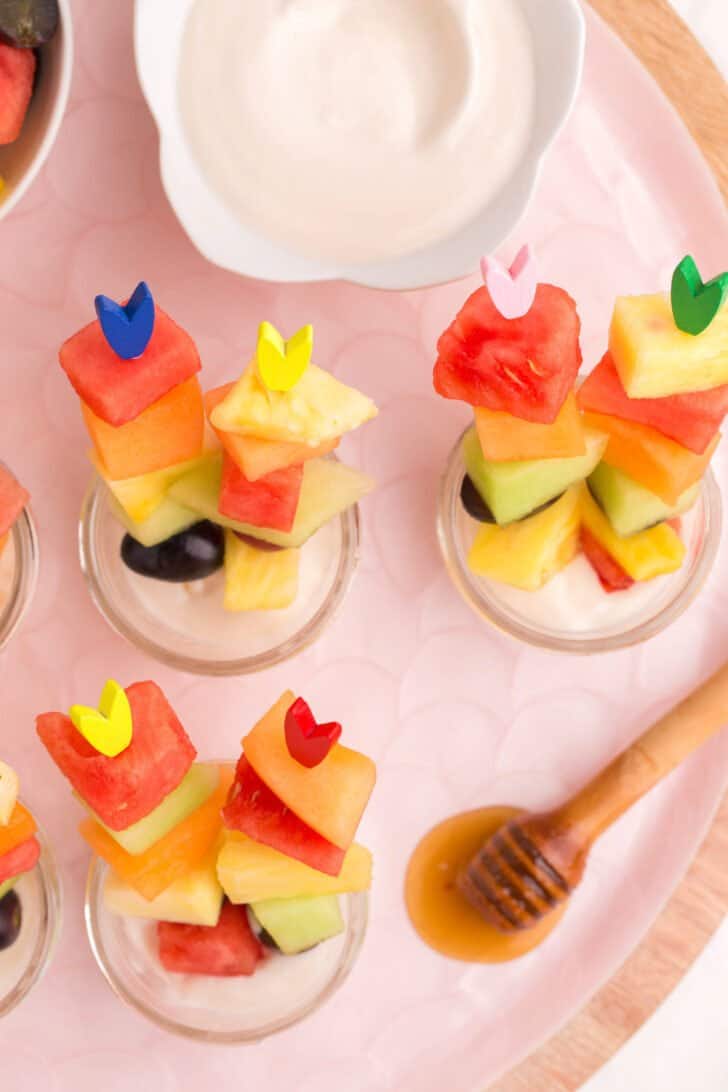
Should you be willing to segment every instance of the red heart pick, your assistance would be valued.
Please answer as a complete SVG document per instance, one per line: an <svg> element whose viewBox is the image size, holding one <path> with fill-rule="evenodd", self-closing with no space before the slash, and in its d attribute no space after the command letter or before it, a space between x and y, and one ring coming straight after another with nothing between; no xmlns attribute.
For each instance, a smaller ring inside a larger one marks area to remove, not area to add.
<svg viewBox="0 0 728 1092"><path fill-rule="evenodd" d="M341 735L342 729L337 721L318 725L308 704L299 696L288 709L285 719L285 737L289 752L295 761L308 768L313 768L322 762Z"/></svg>

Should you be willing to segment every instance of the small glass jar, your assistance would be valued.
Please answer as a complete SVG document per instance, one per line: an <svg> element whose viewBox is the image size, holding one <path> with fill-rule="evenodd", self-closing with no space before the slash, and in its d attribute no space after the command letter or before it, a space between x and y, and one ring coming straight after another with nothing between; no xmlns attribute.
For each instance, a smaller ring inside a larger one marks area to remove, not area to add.
<svg viewBox="0 0 728 1092"><path fill-rule="evenodd" d="M5 546L0 553L0 651L7 645L19 626L31 602L37 583L39 560L39 553L37 536L30 510L26 507L9 532Z"/></svg>
<svg viewBox="0 0 728 1092"><path fill-rule="evenodd" d="M39 831L35 833L41 845L41 855L34 869L20 877L14 888L21 902L21 929L17 940L8 948L0 952L0 1018L6 1015L21 1002L40 979L49 965L60 930L62 911L62 893L51 850L43 833Z"/></svg>
<svg viewBox="0 0 728 1092"><path fill-rule="evenodd" d="M240 675L262 670L293 656L318 639L335 614L348 590L359 556L360 526L358 506L352 507L325 525L301 548L298 596L290 607L279 610L232 613L223 609L224 578L222 569L208 578L183 584L168 583L134 573L121 561L120 548L125 532L112 510L106 485L96 477L83 503L79 532L80 564L95 604L109 624L136 647L169 666L193 673L212 675Z"/></svg>
<svg viewBox="0 0 728 1092"><path fill-rule="evenodd" d="M166 1030L191 1039L221 1043L253 1043L300 1022L319 1008L342 985L352 968L361 949L366 930L368 915L368 896L364 893L340 896L346 931L295 957L271 953L253 975L228 978L167 973L158 959L155 922L112 914L104 907L103 890L108 866L95 856L90 863L86 889L85 918L90 946L99 967L112 989L123 1001Z"/></svg>
<svg viewBox="0 0 728 1092"><path fill-rule="evenodd" d="M683 515L681 534L686 547L686 558L678 571L612 594L603 591L585 556L580 556L539 591L529 592L478 576L468 568L467 556L480 524L469 516L459 498L466 471L461 452L462 435L451 452L442 477L438 502L437 530L441 551L452 582L467 604L482 618L515 639L551 650L582 654L599 653L641 643L658 634L683 613L701 589L713 565L720 540L722 516L721 494L711 470L704 476L702 492L690 512Z"/></svg>

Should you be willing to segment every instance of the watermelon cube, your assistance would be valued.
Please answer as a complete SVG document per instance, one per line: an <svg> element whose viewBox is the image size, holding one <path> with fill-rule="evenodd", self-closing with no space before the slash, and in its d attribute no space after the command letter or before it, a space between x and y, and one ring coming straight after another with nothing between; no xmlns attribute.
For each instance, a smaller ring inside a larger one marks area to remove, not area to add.
<svg viewBox="0 0 728 1092"><path fill-rule="evenodd" d="M264 956L263 947L252 931L245 907L233 905L226 901L223 905L217 925L213 927L162 922L158 922L157 929L160 961L165 970L174 973L224 977L252 975Z"/></svg>
<svg viewBox="0 0 728 1092"><path fill-rule="evenodd" d="M285 736L285 715L295 699L294 693L287 691L243 740L244 754L255 772L275 795L301 820L328 841L342 849L347 849L352 841L376 781L376 767L371 759L338 743L333 746L324 760L314 768L305 768L290 755Z"/></svg>
<svg viewBox="0 0 728 1092"><path fill-rule="evenodd" d="M590 375L585 380L578 393L578 401L582 409L649 426L698 455L703 454L715 437L728 410L728 385L720 386L708 391L679 394L660 398L630 398L624 389L612 357L609 351Z"/></svg>
<svg viewBox="0 0 728 1092"><path fill-rule="evenodd" d="M33 92L36 64L36 58L33 50L17 48L0 41L0 146L14 142L20 135Z"/></svg>
<svg viewBox="0 0 728 1092"><path fill-rule="evenodd" d="M225 827L247 834L250 838L269 846L326 874L337 876L342 868L345 852L325 839L296 816L265 784L257 775L246 758L242 755L236 770L236 777L223 813Z"/></svg>
<svg viewBox="0 0 728 1092"><path fill-rule="evenodd" d="M112 426L96 415L86 403L81 404L83 416L104 476L113 479L127 479L143 475L194 459L203 453L205 424L201 390L198 378L194 377L175 387L129 422L120 426Z"/></svg>
<svg viewBox="0 0 728 1092"><path fill-rule="evenodd" d="M37 732L52 758L78 794L107 827L116 831L127 829L154 810L183 780L196 756L196 751L183 727L161 690L153 681L134 683L125 689L132 711L133 735L131 744L116 757L110 758L96 751L76 729L68 716L55 712L41 714L36 721Z"/></svg>
<svg viewBox="0 0 728 1092"><path fill-rule="evenodd" d="M4 884L8 880L32 870L35 866L40 856L40 844L34 835L7 852L0 857L0 884Z"/></svg>
<svg viewBox="0 0 728 1092"><path fill-rule="evenodd" d="M277 470L253 482L248 481L232 458L226 452L223 457L223 464L219 504L219 512L228 518L254 526L265 527L284 532L290 532L293 526L300 496L303 479L303 465L292 466Z"/></svg>
<svg viewBox="0 0 728 1092"><path fill-rule="evenodd" d="M61 346L59 360L75 391L92 412L105 423L118 428L136 418L170 391L195 375L202 368L198 352L192 338L158 307L151 341L140 358L122 361L109 345L97 320L84 327Z"/></svg>
<svg viewBox="0 0 728 1092"><path fill-rule="evenodd" d="M0 465L0 539L6 535L30 500L30 495L4 466Z"/></svg>
<svg viewBox="0 0 728 1092"><path fill-rule="evenodd" d="M472 295L438 342L438 357L434 371L434 387L442 396L497 411L505 412L532 422L550 424L555 421L573 385L582 360L580 345L580 322L574 302L566 292L552 285L540 284L531 310L522 318L507 320L498 312L485 285Z"/></svg>

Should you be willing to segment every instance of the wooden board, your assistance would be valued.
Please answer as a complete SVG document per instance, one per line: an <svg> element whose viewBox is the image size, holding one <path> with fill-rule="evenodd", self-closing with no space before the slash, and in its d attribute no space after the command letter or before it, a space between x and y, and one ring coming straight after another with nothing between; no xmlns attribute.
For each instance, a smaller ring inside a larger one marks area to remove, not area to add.
<svg viewBox="0 0 728 1092"><path fill-rule="evenodd" d="M572 1022L516 1069L490 1087L492 1092L575 1092L639 1029L679 982L728 913L728 796L724 801L711 830L681 885L646 937L609 984L600 991ZM682 117L707 160L728 204L728 86L717 68L667 0L590 0L592 6L614 29L648 69Z"/></svg>

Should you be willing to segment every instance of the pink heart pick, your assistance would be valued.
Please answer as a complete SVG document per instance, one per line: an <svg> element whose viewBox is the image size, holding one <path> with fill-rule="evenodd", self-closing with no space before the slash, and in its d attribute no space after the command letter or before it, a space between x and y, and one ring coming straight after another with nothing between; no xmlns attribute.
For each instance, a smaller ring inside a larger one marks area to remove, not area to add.
<svg viewBox="0 0 728 1092"><path fill-rule="evenodd" d="M493 257L484 257L481 261L481 269L484 281L494 305L503 317L510 320L522 317L528 313L534 302L538 283L535 258L530 246L526 244L518 253L509 270Z"/></svg>

